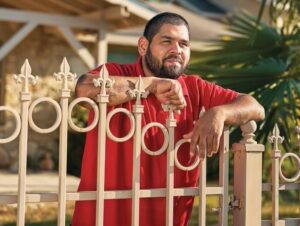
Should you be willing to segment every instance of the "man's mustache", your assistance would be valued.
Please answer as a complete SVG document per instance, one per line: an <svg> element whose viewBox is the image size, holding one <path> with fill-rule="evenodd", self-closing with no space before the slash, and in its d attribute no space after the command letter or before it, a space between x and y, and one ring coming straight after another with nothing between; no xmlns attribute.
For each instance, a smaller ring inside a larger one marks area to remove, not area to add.
<svg viewBox="0 0 300 226"><path fill-rule="evenodd" d="M166 59L165 57L163 61L169 60L170 59L175 60L180 63L182 64L183 61L182 60L180 56L174 55L169 55L171 56L167 56Z"/></svg>

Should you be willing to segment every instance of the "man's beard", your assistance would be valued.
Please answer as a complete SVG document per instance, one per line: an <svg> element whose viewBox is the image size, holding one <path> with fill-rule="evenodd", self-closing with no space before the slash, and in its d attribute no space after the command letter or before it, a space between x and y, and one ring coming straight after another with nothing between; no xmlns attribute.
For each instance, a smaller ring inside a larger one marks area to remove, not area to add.
<svg viewBox="0 0 300 226"><path fill-rule="evenodd" d="M152 73L156 76L162 78L176 79L177 78L184 72L186 68L181 64L183 64L182 59L178 56L174 55L170 55L165 58L162 60L162 64L160 64L159 60L156 59L153 55L149 47L145 56L145 61L147 66ZM176 60L180 63L180 67L179 67L175 65L165 66L165 61L169 59L173 59Z"/></svg>

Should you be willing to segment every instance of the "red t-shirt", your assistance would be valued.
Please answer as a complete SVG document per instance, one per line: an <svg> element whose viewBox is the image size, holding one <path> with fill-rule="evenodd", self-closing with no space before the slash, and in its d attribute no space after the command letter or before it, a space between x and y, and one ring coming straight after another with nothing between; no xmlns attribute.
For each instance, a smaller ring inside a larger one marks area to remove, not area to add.
<svg viewBox="0 0 300 226"><path fill-rule="evenodd" d="M175 130L175 144L185 134L193 130L193 122L198 119L200 110L204 107L206 110L212 107L228 103L236 98L238 94L231 90L225 89L214 84L205 81L197 76L189 75L181 75L178 80L182 86L183 92L187 105L181 112L181 114L174 114L178 124ZM117 143L107 138L106 141L106 147L105 184L105 190L127 190L132 188L132 167L133 139L121 143ZM166 152L158 156L150 156L141 150L140 189L159 188L166 188ZM78 191L96 191L97 157L97 127L87 134L85 147L82 162L81 179ZM165 198L144 198L140 200L140 207L139 226L165 226L165 221L166 209ZM131 199L123 199L121 200L105 200L104 209L104 226L131 226ZM142 100L144 107L144 113L142 119L142 127L151 122L158 122L164 125L168 116L168 112L164 112L159 101L151 93L147 98ZM73 217L72 226L95 226L95 219L96 201L77 201ZM174 225L179 226L187 225L193 204L193 197L174 197ZM133 76L144 76L140 57L135 64L126 64L122 65L113 63L106 64L107 69L111 75ZM191 171L182 171L175 167L175 172L174 185L176 188L197 186L199 175L199 167ZM112 118L110 125L111 130L114 135L120 137L126 135L130 128L130 122L127 116L123 113L119 113ZM163 142L163 134L158 129L150 129L146 134L145 139L145 143L150 150L158 150L161 146ZM191 165L194 161L189 154L188 144L181 146L178 154L178 158L183 165ZM135 101L135 100L108 109L109 112L112 108L120 107L125 108L131 111ZM98 76L99 68L91 72ZM93 112L91 112L89 118L89 123L93 117Z"/></svg>

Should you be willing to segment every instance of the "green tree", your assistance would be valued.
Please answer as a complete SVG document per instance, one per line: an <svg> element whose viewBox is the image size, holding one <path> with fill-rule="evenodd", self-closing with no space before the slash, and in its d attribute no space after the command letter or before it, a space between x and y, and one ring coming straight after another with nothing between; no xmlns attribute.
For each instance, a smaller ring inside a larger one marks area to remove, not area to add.
<svg viewBox="0 0 300 226"><path fill-rule="evenodd" d="M255 97L264 106L266 113L266 119L258 125L257 138L260 142L267 143L267 138L276 123L278 123L281 133L286 139L284 146L286 150L290 148L290 141L295 138L295 127L299 123L300 109L300 32L299 24L300 18L300 0L272 0L269 7L269 12L271 21L269 25L261 21L261 16L266 6L266 1L264 0L257 18L252 16L245 12L234 15L224 22L230 34L219 38L221 39L211 41L210 45L211 49L200 53L191 61L190 71L203 74L206 79L216 82L221 85L231 88L243 93L249 93Z"/></svg>

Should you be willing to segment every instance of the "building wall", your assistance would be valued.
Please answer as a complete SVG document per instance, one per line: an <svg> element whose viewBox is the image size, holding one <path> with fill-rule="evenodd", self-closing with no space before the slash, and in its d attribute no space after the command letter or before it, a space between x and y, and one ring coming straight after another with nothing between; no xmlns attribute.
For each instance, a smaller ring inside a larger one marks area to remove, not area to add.
<svg viewBox="0 0 300 226"><path fill-rule="evenodd" d="M12 107L18 110L20 109L19 92L22 89L20 84L17 85L13 79L13 74L19 74L22 65L27 57L32 68L32 74L41 77L35 86L31 86L32 98L33 100L39 97L47 96L58 100L58 90L61 84L56 81L53 77L53 73L58 71L63 58L66 56L72 71L79 75L89 70L60 34L55 28L39 26L31 33L10 53L0 62L1 71L2 71L1 77L2 81L6 83L5 88L5 94L0 97L4 99L4 104ZM47 170L47 165L49 169L56 168L58 156L58 131L48 134L38 134L30 129L28 144L28 166L29 170L37 170L42 169ZM12 171L17 171L18 167L18 140L6 144L0 145L0 168L10 169ZM56 114L52 106L46 103L38 105L34 114L34 120L36 124L43 128L51 126L55 120ZM110 46L108 60L127 63L134 62L137 54L136 48L130 48L118 46ZM22 25L15 23L0 22L0 42L5 43ZM0 127L0 138L8 137L14 131L14 120L11 115L6 113L4 122ZM83 43L89 49L92 54L96 55L96 48L94 43ZM50 157L53 164L42 164L43 160ZM77 152L78 158L81 157L83 146ZM73 134L74 142L78 139L82 140ZM72 91L75 85L69 85ZM84 146L82 142L78 145ZM71 147L77 146L70 144Z"/></svg>

